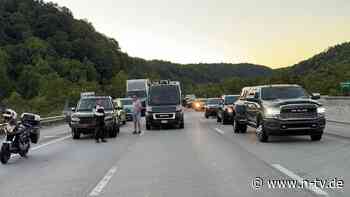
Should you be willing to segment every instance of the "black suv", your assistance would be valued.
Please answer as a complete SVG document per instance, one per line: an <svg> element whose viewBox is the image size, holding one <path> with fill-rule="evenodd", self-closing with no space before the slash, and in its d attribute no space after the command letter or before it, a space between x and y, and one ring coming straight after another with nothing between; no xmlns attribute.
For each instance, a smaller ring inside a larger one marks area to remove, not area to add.
<svg viewBox="0 0 350 197"><path fill-rule="evenodd" d="M322 137L326 122L325 117L325 109L319 102L315 101L320 98L320 94L314 94L310 96L303 88L298 85L267 85L261 86L243 88L240 98L235 104L235 110L236 114L234 119L233 128L235 133L244 133L247 129L247 125L256 128L256 133L260 142L267 142L269 136L276 135L280 136L289 135L310 135L312 141L319 141Z"/></svg>
<svg viewBox="0 0 350 197"><path fill-rule="evenodd" d="M180 84L173 82L166 82L162 81L162 83L152 84L149 91L148 101L146 109L146 129L148 130L152 129L152 127L156 126L169 125L176 126L182 129L184 128L184 116L183 109L181 103L181 93Z"/></svg>
<svg viewBox="0 0 350 197"><path fill-rule="evenodd" d="M217 116L217 122L222 122L222 124L231 124L233 123L234 113L234 103L238 100L239 96L240 95L222 95L223 103L218 109Z"/></svg>
<svg viewBox="0 0 350 197"><path fill-rule="evenodd" d="M94 113L94 109L96 105L100 105L104 107L105 113L105 120L106 128L110 137L116 137L119 132L119 125L116 118L112 98L108 96L83 96L79 101L76 108L72 109L73 113L71 114L70 123L71 130L73 139L79 139L81 134L93 134L96 127L96 125Z"/></svg>

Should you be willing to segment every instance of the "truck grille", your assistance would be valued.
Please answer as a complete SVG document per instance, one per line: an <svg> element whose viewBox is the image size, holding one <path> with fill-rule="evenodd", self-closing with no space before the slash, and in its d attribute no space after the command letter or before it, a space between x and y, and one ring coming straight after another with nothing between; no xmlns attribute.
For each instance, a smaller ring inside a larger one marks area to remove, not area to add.
<svg viewBox="0 0 350 197"><path fill-rule="evenodd" d="M95 121L93 117L80 117L82 118L78 118L80 119L79 123L84 124L90 124L94 122Z"/></svg>
<svg viewBox="0 0 350 197"><path fill-rule="evenodd" d="M284 119L312 119L317 118L317 106L315 105L311 105L311 104L309 105L290 105L282 106L281 109L281 118Z"/></svg>
<svg viewBox="0 0 350 197"><path fill-rule="evenodd" d="M173 113L158 113L154 114L154 119L175 119L175 114Z"/></svg>

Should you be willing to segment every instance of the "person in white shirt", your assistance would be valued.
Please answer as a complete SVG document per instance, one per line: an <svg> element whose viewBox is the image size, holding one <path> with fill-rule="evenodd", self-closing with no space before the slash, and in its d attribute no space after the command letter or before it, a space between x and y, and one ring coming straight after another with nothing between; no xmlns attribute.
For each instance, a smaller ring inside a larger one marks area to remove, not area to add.
<svg viewBox="0 0 350 197"><path fill-rule="evenodd" d="M131 98L133 98L133 118L134 126L134 130L133 134L141 134L141 122L140 124L141 117L142 105L140 101L136 95L135 95Z"/></svg>

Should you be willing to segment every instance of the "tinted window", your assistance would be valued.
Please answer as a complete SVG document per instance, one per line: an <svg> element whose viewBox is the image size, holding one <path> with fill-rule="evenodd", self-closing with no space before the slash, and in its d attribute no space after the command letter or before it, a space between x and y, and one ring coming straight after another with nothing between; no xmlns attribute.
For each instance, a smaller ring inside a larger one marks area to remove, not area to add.
<svg viewBox="0 0 350 197"><path fill-rule="evenodd" d="M77 111L92 111L95 107L96 105L100 105L104 107L105 110L113 110L113 106L110 99L106 98L99 98L101 99L93 98L84 98L86 99L81 99L78 105Z"/></svg>
<svg viewBox="0 0 350 197"><path fill-rule="evenodd" d="M234 101L235 103L238 99L238 96L226 96L225 99L225 104L234 104Z"/></svg>
<svg viewBox="0 0 350 197"><path fill-rule="evenodd" d="M128 97L132 97L136 95L138 98L143 98L147 97L146 92L147 91L141 90L139 91L129 91L127 94Z"/></svg>
<svg viewBox="0 0 350 197"><path fill-rule="evenodd" d="M132 105L132 100L130 99L124 99L126 100L121 100L122 105Z"/></svg>
<svg viewBox="0 0 350 197"><path fill-rule="evenodd" d="M212 105L220 104L221 100L222 99L209 99L207 102L207 104Z"/></svg>
<svg viewBox="0 0 350 197"><path fill-rule="evenodd" d="M163 86L155 86L151 87L150 92L149 104L152 105L176 105L180 104L180 92L178 86L173 85L165 86L161 85Z"/></svg>
<svg viewBox="0 0 350 197"><path fill-rule="evenodd" d="M291 86L289 87L268 87L262 88L261 92L261 96L263 100L286 99L299 98L308 98L309 96L304 89L300 87L295 87Z"/></svg>

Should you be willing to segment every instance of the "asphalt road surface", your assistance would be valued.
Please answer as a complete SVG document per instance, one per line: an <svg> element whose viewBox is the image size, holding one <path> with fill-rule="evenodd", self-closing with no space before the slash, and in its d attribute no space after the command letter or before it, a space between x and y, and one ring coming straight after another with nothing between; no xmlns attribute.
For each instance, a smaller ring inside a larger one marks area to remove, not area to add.
<svg viewBox="0 0 350 197"><path fill-rule="evenodd" d="M350 180L350 126L328 123L327 132L320 142L311 142L308 136L300 137L273 137L269 143L262 143L258 142L251 128L246 134L233 134L231 125L219 125L215 119L205 119L203 113L185 112L185 129L181 130L173 129L167 129L147 131L139 136L132 135L132 124L121 127L121 135L115 139L109 139L108 143L97 145L91 137L84 137L79 140L73 140L70 135L68 126L60 125L42 129L41 143L37 145L33 145L28 158L13 157L7 165L0 165L0 197L63 197L97 196L106 197L201 197L265 196L269 197L278 196L350 196L350 190L347 186ZM310 181L310 184L301 184L296 188L273 188L272 181L289 181L303 182ZM323 186L312 184L313 180L330 183Z"/></svg>

